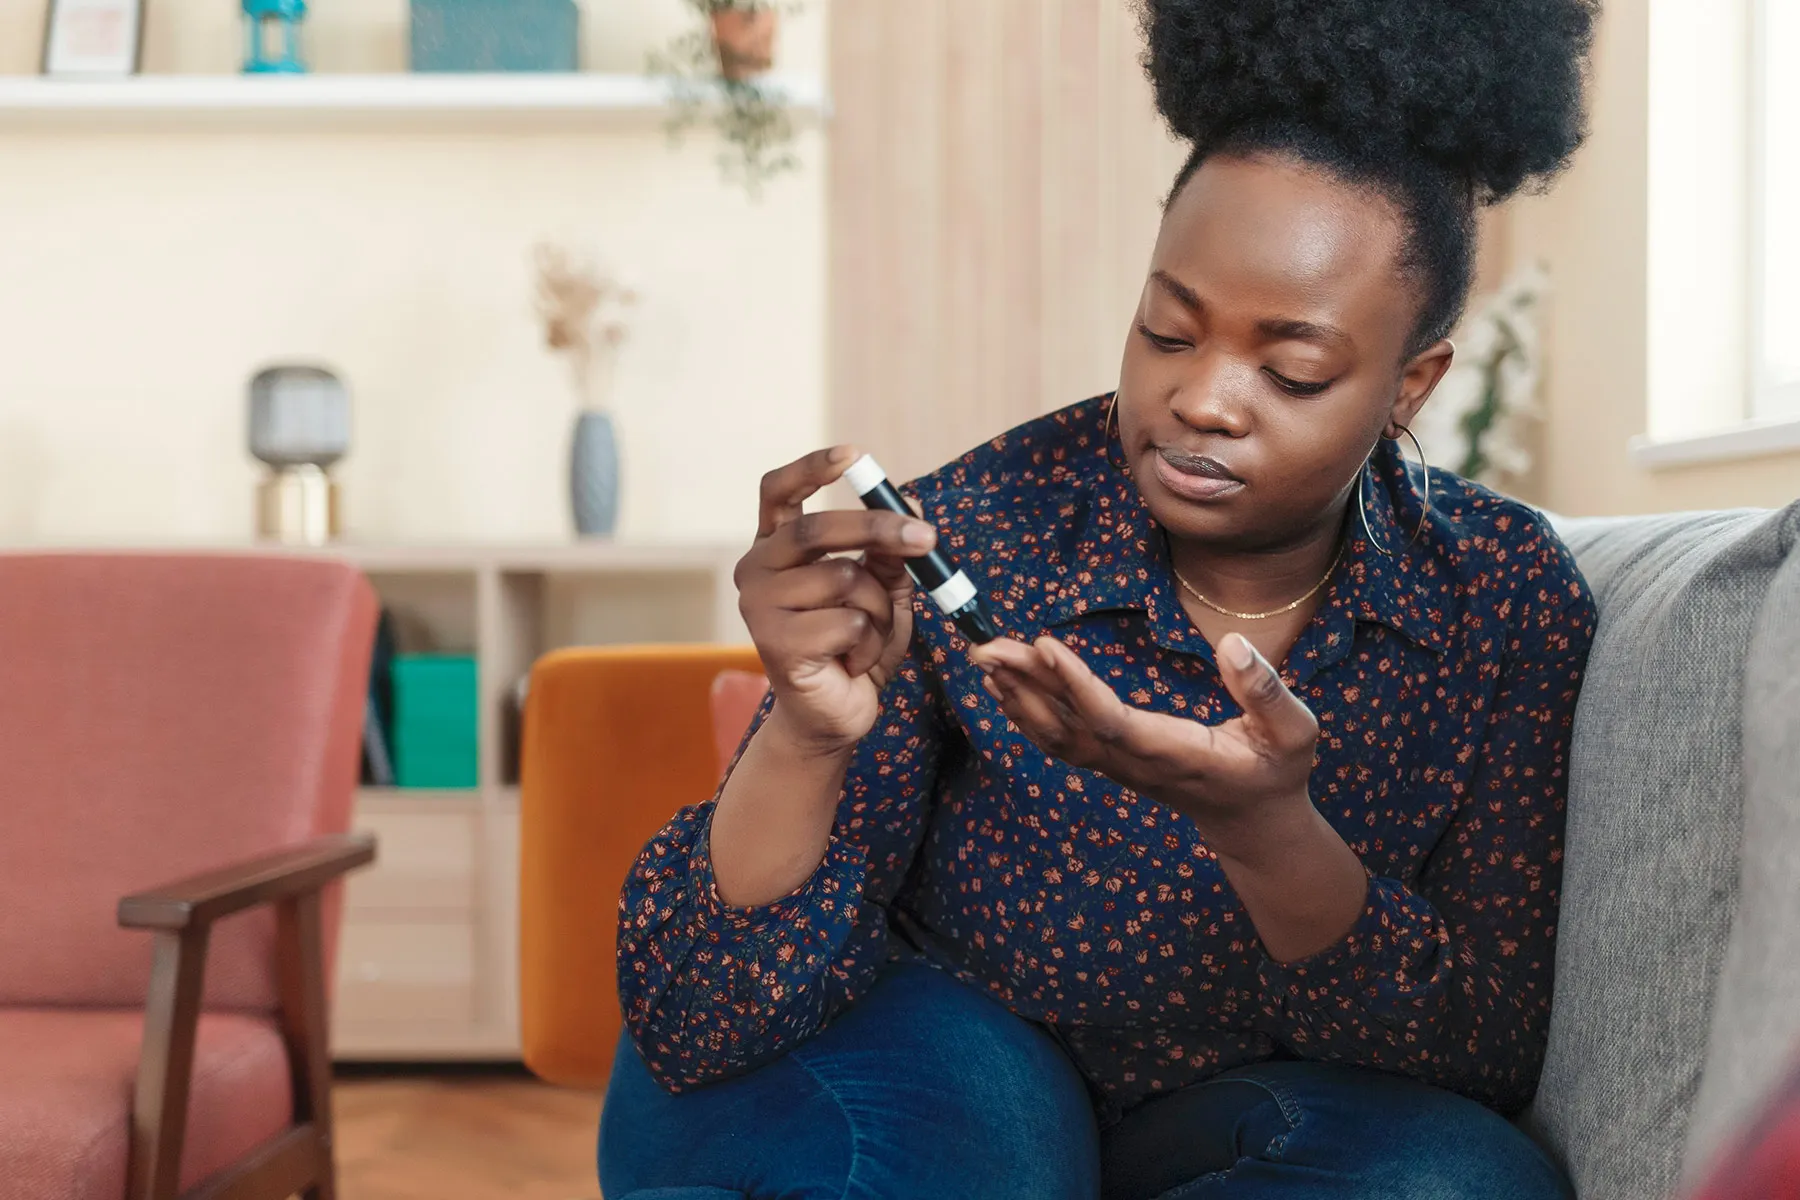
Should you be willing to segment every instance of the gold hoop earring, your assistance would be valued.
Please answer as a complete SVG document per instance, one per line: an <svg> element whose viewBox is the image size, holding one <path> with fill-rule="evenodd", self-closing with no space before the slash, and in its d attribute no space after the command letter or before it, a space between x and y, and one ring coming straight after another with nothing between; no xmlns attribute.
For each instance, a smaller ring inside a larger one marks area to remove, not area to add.
<svg viewBox="0 0 1800 1200"><path fill-rule="evenodd" d="M1112 435L1117 426L1117 411L1120 393L1116 389L1108 401L1106 414L1102 429L1102 439L1100 449L1103 458L1109 463L1116 466L1129 477L1131 473L1129 466L1122 457L1115 463L1111 456L1111 445Z"/></svg>
<svg viewBox="0 0 1800 1200"><path fill-rule="evenodd" d="M1357 503L1358 511L1367 541L1386 557L1393 557L1393 552L1375 537L1367 520L1367 505L1363 495L1364 483L1368 481L1370 473L1369 469L1373 454L1373 449L1358 472L1358 492Z"/></svg>
<svg viewBox="0 0 1800 1200"><path fill-rule="evenodd" d="M1419 459L1425 482L1420 519L1414 533L1409 541L1409 545L1416 543L1423 532L1431 509L1432 484L1431 469L1421 445L1415 434L1405 425L1398 425L1400 432L1411 440Z"/></svg>
<svg viewBox="0 0 1800 1200"><path fill-rule="evenodd" d="M1415 544L1422 535L1429 516L1432 490L1431 469L1418 439L1406 425L1399 425L1400 433L1411 440L1419 457L1419 461L1425 477L1425 486L1419 523L1408 542L1409 546ZM1385 556L1393 557L1393 552L1374 536L1367 520L1366 507L1362 495L1362 482L1370 476L1370 465L1373 455L1373 449L1359 472L1358 493L1358 512L1368 541ZM1385 439L1399 443L1400 437Z"/></svg>

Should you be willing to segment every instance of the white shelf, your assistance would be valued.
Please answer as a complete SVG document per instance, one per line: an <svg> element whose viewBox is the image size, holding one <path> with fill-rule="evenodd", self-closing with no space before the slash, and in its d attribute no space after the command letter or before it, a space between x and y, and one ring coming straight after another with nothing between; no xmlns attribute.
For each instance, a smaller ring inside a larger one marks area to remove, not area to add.
<svg viewBox="0 0 1800 1200"><path fill-rule="evenodd" d="M266 124L281 120L305 123L350 118L377 124L405 119L450 123L574 120L588 123L653 125L668 112L670 93L666 82L648 76L598 73L519 73L503 74L394 73L381 75L217 76L143 76L102 80L25 77L0 78L0 126L230 123ZM783 93L799 116L817 118L825 106L824 90L816 79L771 75L766 82Z"/></svg>

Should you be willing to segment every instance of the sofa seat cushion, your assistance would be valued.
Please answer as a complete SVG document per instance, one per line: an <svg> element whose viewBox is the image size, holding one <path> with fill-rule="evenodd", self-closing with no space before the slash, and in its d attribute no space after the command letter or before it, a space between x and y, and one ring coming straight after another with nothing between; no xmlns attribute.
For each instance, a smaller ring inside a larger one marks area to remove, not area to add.
<svg viewBox="0 0 1800 1200"><path fill-rule="evenodd" d="M1764 601L1793 544L1789 514L1748 511L1558 522L1596 596L1600 619L1575 720L1552 1018L1541 1084L1525 1125L1568 1167L1583 1200L1659 1200L1678 1186L1691 1116L1704 1072L1716 990L1736 914L1744 796L1744 702L1746 662Z"/></svg>
<svg viewBox="0 0 1800 1200"><path fill-rule="evenodd" d="M118 1200L125 1194L131 1110L143 1028L142 1013L104 1010L0 1009L0 1164L0 1200ZM183 1191L231 1163L290 1124L292 1113L290 1076L280 1029L265 1017L219 1013L204 1015L199 1023L181 1179Z"/></svg>

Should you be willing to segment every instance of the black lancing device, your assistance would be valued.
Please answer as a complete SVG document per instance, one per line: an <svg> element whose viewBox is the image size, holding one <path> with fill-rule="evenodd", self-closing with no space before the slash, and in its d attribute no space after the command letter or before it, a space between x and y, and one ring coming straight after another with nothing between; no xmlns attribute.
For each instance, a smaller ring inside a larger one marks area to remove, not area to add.
<svg viewBox="0 0 1800 1200"><path fill-rule="evenodd" d="M996 640L999 630L973 583L942 549L934 547L928 554L904 560L908 573L933 602L971 642L978 644ZM915 515L891 483L885 472L871 456L865 454L846 468L843 478L868 509L889 511L909 518Z"/></svg>

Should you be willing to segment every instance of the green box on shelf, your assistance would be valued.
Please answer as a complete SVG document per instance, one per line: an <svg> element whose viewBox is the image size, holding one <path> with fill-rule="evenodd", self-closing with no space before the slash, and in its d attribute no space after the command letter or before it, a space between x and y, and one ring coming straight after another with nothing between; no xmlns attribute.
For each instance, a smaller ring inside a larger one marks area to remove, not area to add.
<svg viewBox="0 0 1800 1200"><path fill-rule="evenodd" d="M391 666L394 714L393 749L396 783L402 788L469 789L478 786L478 703L476 662L472 656L449 654L396 655Z"/></svg>
<svg viewBox="0 0 1800 1200"><path fill-rule="evenodd" d="M415 72L571 72L580 69L579 9L574 0L411 0L411 69Z"/></svg>

